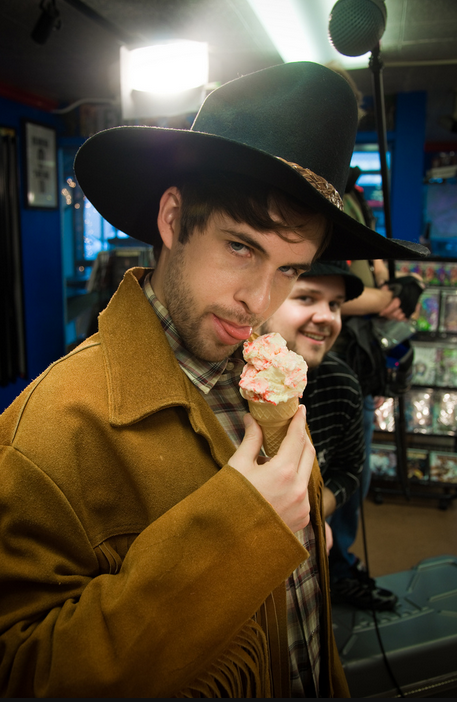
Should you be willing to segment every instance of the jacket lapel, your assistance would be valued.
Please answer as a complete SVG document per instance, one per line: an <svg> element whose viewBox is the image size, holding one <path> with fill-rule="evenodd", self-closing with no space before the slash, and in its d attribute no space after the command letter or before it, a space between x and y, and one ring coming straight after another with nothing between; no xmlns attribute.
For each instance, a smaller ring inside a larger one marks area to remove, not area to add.
<svg viewBox="0 0 457 702"><path fill-rule="evenodd" d="M159 320L143 292L139 282L145 271L142 267L128 271L110 302L99 318L99 328L104 358L109 400L109 421L114 426L131 425L160 410L175 406L183 406L187 411L194 431L207 439L213 458L220 467L224 466L234 451L234 447L215 415L197 389L181 369L166 338Z"/></svg>

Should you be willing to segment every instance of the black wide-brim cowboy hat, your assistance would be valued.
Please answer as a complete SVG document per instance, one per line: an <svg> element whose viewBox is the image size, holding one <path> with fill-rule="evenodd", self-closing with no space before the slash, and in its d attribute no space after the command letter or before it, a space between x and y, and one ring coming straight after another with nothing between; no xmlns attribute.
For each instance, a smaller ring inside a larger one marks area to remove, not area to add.
<svg viewBox="0 0 457 702"><path fill-rule="evenodd" d="M102 217L119 230L142 242L152 244L160 197L166 189L190 173L223 171L250 176L282 190L305 205L322 213L333 222L333 233L322 259L421 258L430 254L426 248L415 243L386 238L359 223L339 209L345 189L357 128L357 104L352 90L344 78L324 66L308 61L283 64L249 74L228 83L209 93L189 131L155 127L123 126L99 132L85 142L75 157L75 174L84 193ZM301 174L307 168L306 177Z"/></svg>

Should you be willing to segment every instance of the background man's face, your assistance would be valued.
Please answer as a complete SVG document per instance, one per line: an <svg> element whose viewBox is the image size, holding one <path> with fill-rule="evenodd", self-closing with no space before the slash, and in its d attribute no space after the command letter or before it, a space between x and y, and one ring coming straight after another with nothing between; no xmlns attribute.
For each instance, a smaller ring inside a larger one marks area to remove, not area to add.
<svg viewBox="0 0 457 702"><path fill-rule="evenodd" d="M303 240L285 241L274 232L260 232L245 224L236 222L226 215L218 213L212 216L203 232L194 232L186 244L176 242L166 253L167 259L162 289L163 300L187 348L202 360L218 361L228 357L251 333L252 329L260 326L287 297L301 272L309 267L323 238L326 224L323 217L311 218Z"/></svg>
<svg viewBox="0 0 457 702"><path fill-rule="evenodd" d="M341 330L341 306L345 300L345 284L342 275L300 278L295 284L288 298L262 327L262 333L271 332L279 332L287 342L289 348L302 356L311 368L316 367L321 363L326 353L330 350Z"/></svg>

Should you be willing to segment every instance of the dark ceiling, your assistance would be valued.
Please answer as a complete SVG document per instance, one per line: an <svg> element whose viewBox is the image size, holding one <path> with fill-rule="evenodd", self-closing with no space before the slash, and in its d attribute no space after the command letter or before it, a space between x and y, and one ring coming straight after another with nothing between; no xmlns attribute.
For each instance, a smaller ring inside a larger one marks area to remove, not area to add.
<svg viewBox="0 0 457 702"><path fill-rule="evenodd" d="M211 47L213 80L225 82L241 74L282 62L281 58L247 0L83 0L55 0L61 18L61 29L52 32L45 44L39 45L32 40L30 35L40 15L40 0L1 0L0 9L0 93L7 94L9 88L56 102L61 107L86 98L119 99L119 49L121 44L145 44L153 40L176 37L207 41ZM457 0L386 0L388 17L386 30L381 42L384 65L383 76L385 93L419 90L456 90L457 83ZM362 93L371 94L371 73L368 67L352 73ZM304 5L322 0L301 0Z"/></svg>

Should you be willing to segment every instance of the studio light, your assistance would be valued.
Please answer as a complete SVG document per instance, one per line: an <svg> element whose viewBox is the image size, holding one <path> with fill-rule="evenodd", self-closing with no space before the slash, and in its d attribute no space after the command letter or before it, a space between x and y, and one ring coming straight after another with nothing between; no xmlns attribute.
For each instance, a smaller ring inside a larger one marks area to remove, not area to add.
<svg viewBox="0 0 457 702"><path fill-rule="evenodd" d="M183 40L165 42L151 46L129 49L124 46L120 48L122 113L124 118L131 119L181 114L198 110L205 96L205 87L208 83L209 65L208 44L199 42Z"/></svg>
<svg viewBox="0 0 457 702"><path fill-rule="evenodd" d="M42 45L46 43L52 31L60 29L61 25L60 14L57 8L55 0L41 0L40 4L41 14L37 21L30 37L37 43Z"/></svg>
<svg viewBox="0 0 457 702"><path fill-rule="evenodd" d="M208 49L207 44L193 41L180 41L178 42L170 42L136 49L129 52L130 72L130 83L132 89L162 95L168 95L185 91L206 84L208 80Z"/></svg>

